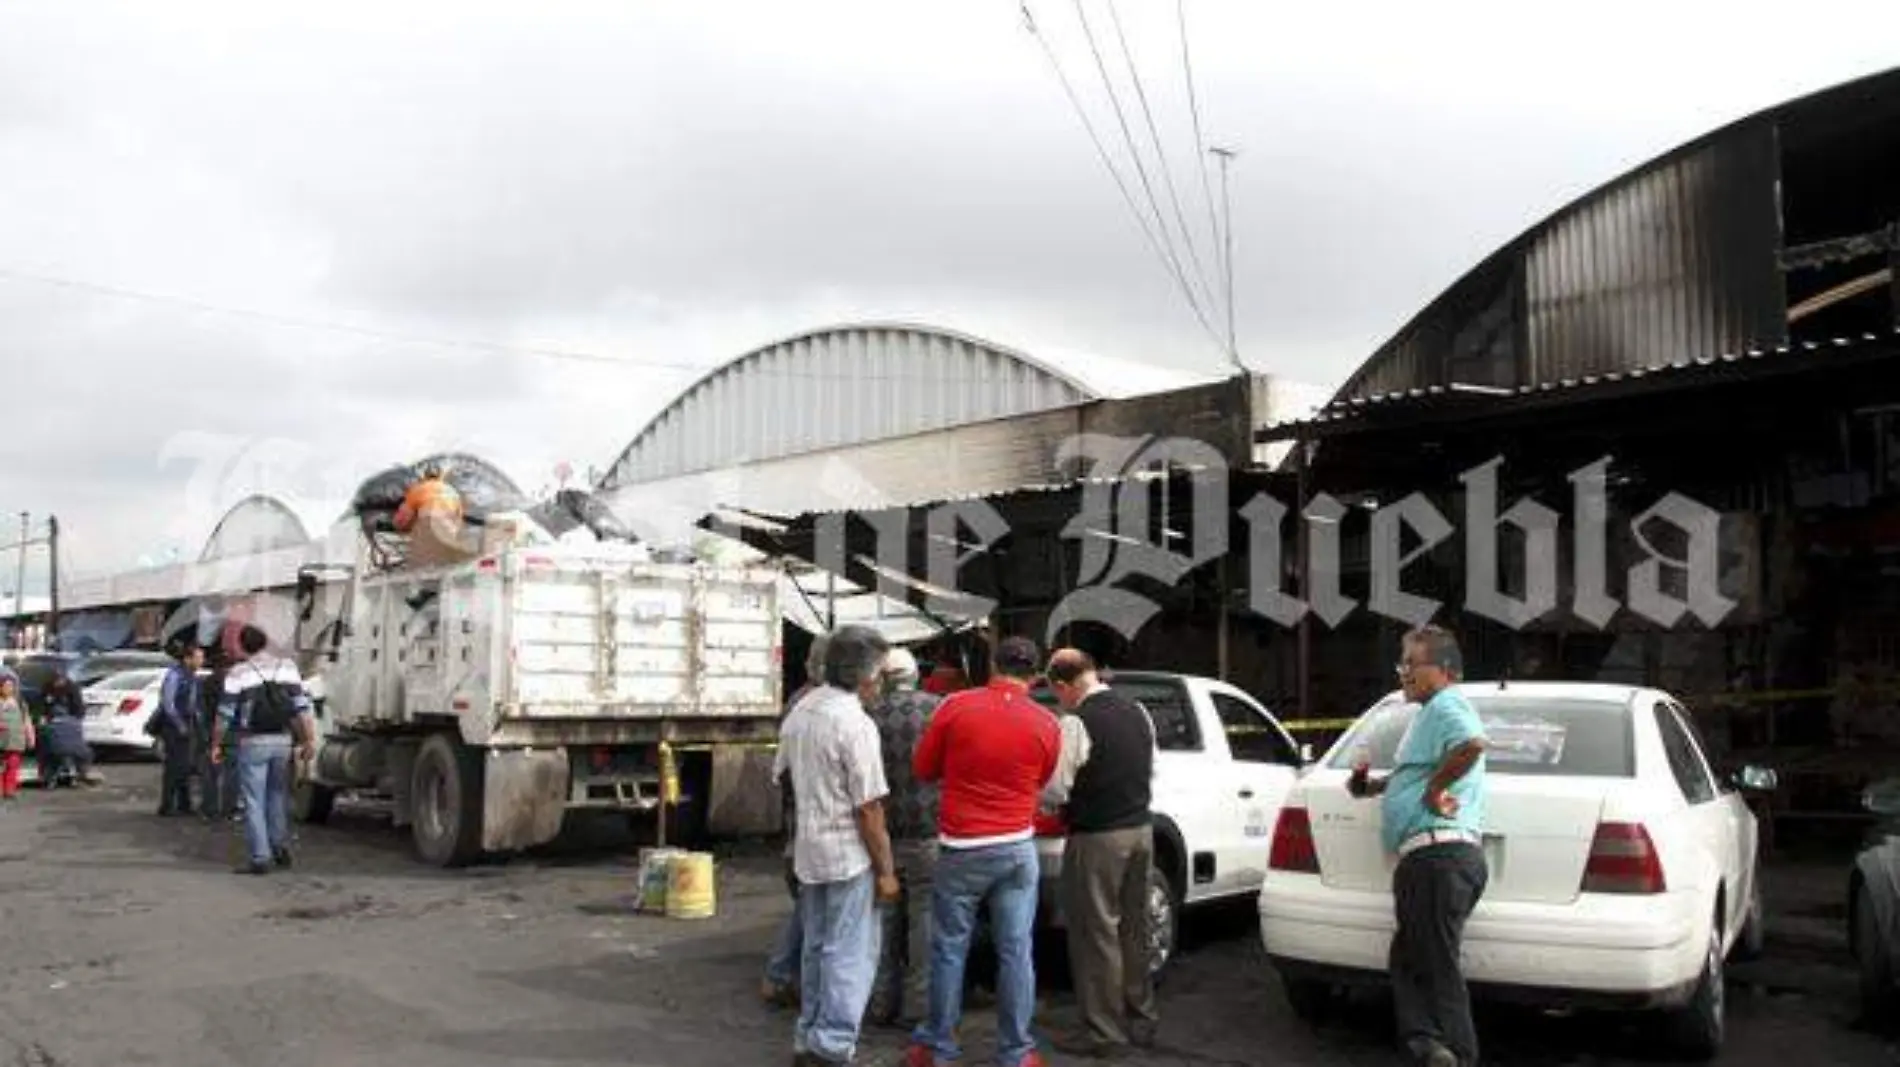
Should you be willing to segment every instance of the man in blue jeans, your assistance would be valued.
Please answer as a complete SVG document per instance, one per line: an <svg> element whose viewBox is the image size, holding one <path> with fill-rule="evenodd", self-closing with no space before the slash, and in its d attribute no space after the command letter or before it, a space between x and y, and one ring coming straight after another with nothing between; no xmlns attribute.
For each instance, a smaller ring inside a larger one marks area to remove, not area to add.
<svg viewBox="0 0 1900 1067"><path fill-rule="evenodd" d="M801 1008L794 1034L795 1063L801 1067L828 1067L854 1063L864 1013L872 990L881 944L875 904L893 902L900 894L883 808L887 790L878 731L865 709L881 690L881 669L889 647L875 631L849 625L834 633L825 656L824 687L803 698L784 721L774 772L782 782L788 774L798 803L793 862L799 882L803 927Z"/></svg>
<svg viewBox="0 0 1900 1067"><path fill-rule="evenodd" d="M288 809L293 756L308 756L314 741L314 725L308 696L295 663L268 654L268 636L256 626L245 625L238 638L245 660L226 673L213 740L212 760L222 760L226 737L235 737L240 786L245 805L244 824L249 862L242 872L261 876L291 863Z"/></svg>
<svg viewBox="0 0 1900 1067"><path fill-rule="evenodd" d="M1030 1029L1036 999L1032 946L1040 873L1032 832L1041 794L1057 769L1061 733L1055 717L1028 696L1028 685L1038 672L1039 652L1033 641L1015 636L1002 641L994 653L989 685L952 694L934 712L915 753L912 770L919 782L939 783L939 849L933 889L929 1016L914 1032L905 1067L929 1067L961 1057L956 1031L961 1017L965 967L979 907L988 901L998 961L998 1064L1002 1067L1045 1067Z"/></svg>

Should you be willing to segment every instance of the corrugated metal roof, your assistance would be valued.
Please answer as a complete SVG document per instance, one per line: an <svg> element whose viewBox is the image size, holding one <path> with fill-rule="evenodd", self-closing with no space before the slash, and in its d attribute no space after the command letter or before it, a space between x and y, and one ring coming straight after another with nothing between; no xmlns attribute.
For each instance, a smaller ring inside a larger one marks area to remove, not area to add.
<svg viewBox="0 0 1900 1067"><path fill-rule="evenodd" d="M1864 170L1870 144L1885 144L1900 131L1900 69L1823 91L1738 120L1620 175L1556 211L1477 264L1403 326L1348 379L1339 396L1367 397L1458 381L1504 386L1539 385L1652 366L1679 353L1706 353L1778 345L1789 340L1788 299L1780 253L1783 236L1815 223L1814 200L1832 198L1852 202L1823 214L1837 221L1813 236L1839 238L1834 230L1892 221L1878 172L1858 187L1836 180L1837 171ZM1789 162L1788 145L1798 142L1807 156L1842 160L1836 165L1800 169ZM1790 181L1805 175L1808 184L1791 193Z"/></svg>
<svg viewBox="0 0 1900 1067"><path fill-rule="evenodd" d="M1146 394L1214 380L1202 375L1108 358L1061 353L1059 361L950 330L906 323L863 323L811 331L753 350L707 373L646 424L612 465L602 485L617 488L748 462L780 458L1080 404L1097 399Z"/></svg>
<svg viewBox="0 0 1900 1067"><path fill-rule="evenodd" d="M1482 397L1490 396L1504 404L1515 398L1568 393L1583 399L1591 389L1650 379L1668 381L1701 369L1798 359L1821 352L1832 353L1900 338L1900 327L1888 333L1867 333L1855 338L1839 337L1824 341L1810 341L1681 360L1512 387L1427 386L1336 400L1311 418L1287 420L1262 426L1259 436L1291 436L1300 429L1346 424L1365 414L1433 400L1466 397L1482 409Z"/></svg>

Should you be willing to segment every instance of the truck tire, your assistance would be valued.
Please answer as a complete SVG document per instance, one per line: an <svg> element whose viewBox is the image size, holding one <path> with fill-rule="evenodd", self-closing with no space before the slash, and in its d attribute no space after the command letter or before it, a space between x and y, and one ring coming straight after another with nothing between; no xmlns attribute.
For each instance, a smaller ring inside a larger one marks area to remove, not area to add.
<svg viewBox="0 0 1900 1067"><path fill-rule="evenodd" d="M440 732L429 737L419 749L415 763L412 792L412 832L416 852L424 862L437 867L465 866L482 856L483 766L479 752Z"/></svg>
<svg viewBox="0 0 1900 1067"><path fill-rule="evenodd" d="M331 814L336 796L336 789L307 780L298 782L291 793L291 814L296 821L307 824L320 825L326 823Z"/></svg>

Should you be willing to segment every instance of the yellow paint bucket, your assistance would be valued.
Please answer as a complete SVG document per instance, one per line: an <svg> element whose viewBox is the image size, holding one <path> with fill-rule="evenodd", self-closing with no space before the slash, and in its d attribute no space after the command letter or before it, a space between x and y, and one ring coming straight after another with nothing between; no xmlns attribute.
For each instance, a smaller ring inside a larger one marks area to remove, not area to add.
<svg viewBox="0 0 1900 1067"><path fill-rule="evenodd" d="M715 910L714 862L711 853L691 852L672 856L671 873L666 902L666 914L671 918L694 919L713 917Z"/></svg>

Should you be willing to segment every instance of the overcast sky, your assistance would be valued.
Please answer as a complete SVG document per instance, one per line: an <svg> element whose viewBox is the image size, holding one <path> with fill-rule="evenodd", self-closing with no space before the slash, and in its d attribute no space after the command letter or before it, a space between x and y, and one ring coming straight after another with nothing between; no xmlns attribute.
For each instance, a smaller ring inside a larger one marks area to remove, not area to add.
<svg viewBox="0 0 1900 1067"><path fill-rule="evenodd" d="M648 417L702 370L776 337L833 322L871 318L928 321L1034 349L1036 342L1215 371L1221 358L1137 230L1014 0L544 4L219 4L0 3L0 386L10 402L0 426L0 508L61 516L66 563L81 574L197 550L222 509L252 490L278 491L316 520L376 466L451 446L490 456L530 487L560 463L605 467ZM1233 179L1239 348L1253 367L1330 385L1465 267L1575 195L1718 123L1900 61L1900 17L1889 0L1763 11L1711 3L1299 5L1187 0L1205 137L1239 149ZM1173 0L1121 0L1119 12L1204 261L1212 252L1185 97ZM1039 27L1128 175L1126 149L1071 3L1032 3ZM1140 144L1148 137L1103 0L1085 4Z"/></svg>

